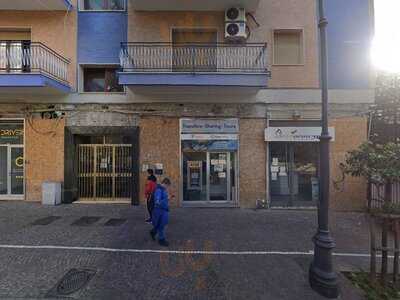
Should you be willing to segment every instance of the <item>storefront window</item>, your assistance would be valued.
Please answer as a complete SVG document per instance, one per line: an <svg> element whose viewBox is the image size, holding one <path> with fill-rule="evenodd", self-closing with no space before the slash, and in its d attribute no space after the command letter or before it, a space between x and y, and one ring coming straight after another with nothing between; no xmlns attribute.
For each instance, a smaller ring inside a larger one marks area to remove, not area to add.
<svg viewBox="0 0 400 300"><path fill-rule="evenodd" d="M183 152L183 181L184 199L187 201L198 201L205 200L207 197L207 157L207 152Z"/></svg>
<svg viewBox="0 0 400 300"><path fill-rule="evenodd" d="M20 196L24 194L24 150L23 146L24 142L24 133L23 122L19 121L0 120L0 197Z"/></svg>
<svg viewBox="0 0 400 300"><path fill-rule="evenodd" d="M270 145L270 183L271 205L284 207L289 206L308 207L316 205L319 196L318 183L318 162L319 152L318 143L300 143L272 142Z"/></svg>
<svg viewBox="0 0 400 300"><path fill-rule="evenodd" d="M236 172L236 158L238 147L238 119L182 119L181 124L182 173L183 179L183 201L191 203L197 202L212 203L233 203L237 201Z"/></svg>
<svg viewBox="0 0 400 300"><path fill-rule="evenodd" d="M195 152L193 148L190 150L186 149L182 154L183 164L183 195L185 201L233 201L236 199L235 178L236 174L235 169L236 169L235 160L236 153L231 151L223 150L217 150L209 151L206 149Z"/></svg>
<svg viewBox="0 0 400 300"><path fill-rule="evenodd" d="M9 148L0 146L0 195L3 195L8 194L8 172L7 168L8 162L8 149Z"/></svg>
<svg viewBox="0 0 400 300"><path fill-rule="evenodd" d="M23 137L24 133L23 128L23 123L19 122L5 121L1 121L0 119L0 145L9 144L23 144Z"/></svg>
<svg viewBox="0 0 400 300"><path fill-rule="evenodd" d="M117 11L124 10L125 8L125 0L83 0L83 10L87 10L106 11L108 10L113 11Z"/></svg>

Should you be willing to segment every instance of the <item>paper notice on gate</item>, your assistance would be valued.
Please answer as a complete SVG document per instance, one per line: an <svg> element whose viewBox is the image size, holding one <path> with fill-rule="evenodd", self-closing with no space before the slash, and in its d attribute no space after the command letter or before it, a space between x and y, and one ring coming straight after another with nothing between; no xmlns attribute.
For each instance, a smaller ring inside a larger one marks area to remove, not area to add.
<svg viewBox="0 0 400 300"><path fill-rule="evenodd" d="M270 170L271 168L271 172L277 173L278 171L279 173L279 166L271 166Z"/></svg>
<svg viewBox="0 0 400 300"><path fill-rule="evenodd" d="M224 166L222 165L218 165L220 164L214 166L214 171L216 172L220 172L224 171Z"/></svg>
<svg viewBox="0 0 400 300"><path fill-rule="evenodd" d="M218 175L219 178L226 178L226 173L224 172L219 172Z"/></svg>

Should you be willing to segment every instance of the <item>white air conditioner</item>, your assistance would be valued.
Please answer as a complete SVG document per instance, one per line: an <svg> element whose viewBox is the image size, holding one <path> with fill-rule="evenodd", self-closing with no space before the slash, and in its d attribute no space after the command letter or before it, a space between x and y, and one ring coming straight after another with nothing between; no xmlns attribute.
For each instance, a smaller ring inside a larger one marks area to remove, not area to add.
<svg viewBox="0 0 400 300"><path fill-rule="evenodd" d="M225 12L225 22L246 22L246 13L244 8L233 7L228 9Z"/></svg>
<svg viewBox="0 0 400 300"><path fill-rule="evenodd" d="M233 7L225 10L225 39L230 40L242 40L247 38L246 25L246 13L244 8Z"/></svg>
<svg viewBox="0 0 400 300"><path fill-rule="evenodd" d="M225 23L225 37L226 39L235 40L247 39L246 27L246 23L236 23L232 22L234 23Z"/></svg>

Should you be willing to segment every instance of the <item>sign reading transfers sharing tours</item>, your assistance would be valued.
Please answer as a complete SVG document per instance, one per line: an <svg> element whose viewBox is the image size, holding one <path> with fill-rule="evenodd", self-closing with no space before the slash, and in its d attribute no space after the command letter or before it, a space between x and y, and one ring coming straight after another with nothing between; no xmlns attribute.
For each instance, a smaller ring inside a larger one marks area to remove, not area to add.
<svg viewBox="0 0 400 300"><path fill-rule="evenodd" d="M322 130L321 127L270 127L265 129L265 141L272 142L320 142L319 138ZM333 142L335 138L335 130L333 127L329 127L329 133L332 138Z"/></svg>
<svg viewBox="0 0 400 300"><path fill-rule="evenodd" d="M238 119L182 119L181 124L181 132L184 133L239 133L239 124Z"/></svg>

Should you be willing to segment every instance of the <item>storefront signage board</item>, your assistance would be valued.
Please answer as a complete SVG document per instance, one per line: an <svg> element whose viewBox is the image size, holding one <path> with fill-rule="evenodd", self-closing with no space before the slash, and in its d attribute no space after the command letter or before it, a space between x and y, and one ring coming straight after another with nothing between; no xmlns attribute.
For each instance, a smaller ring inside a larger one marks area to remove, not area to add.
<svg viewBox="0 0 400 300"><path fill-rule="evenodd" d="M182 151L194 151L198 152L213 151L236 151L238 148L238 141L236 140L183 140L182 143Z"/></svg>
<svg viewBox="0 0 400 300"><path fill-rule="evenodd" d="M239 123L238 119L181 119L181 133L239 133Z"/></svg>
<svg viewBox="0 0 400 300"><path fill-rule="evenodd" d="M236 140L238 139L238 135L236 134L182 134L181 136L181 140Z"/></svg>
<svg viewBox="0 0 400 300"><path fill-rule="evenodd" d="M319 138L321 134L321 127L270 127L265 129L265 141L272 142L320 142ZM333 127L329 127L329 133L332 138L331 142L335 140L335 130Z"/></svg>
<svg viewBox="0 0 400 300"><path fill-rule="evenodd" d="M23 136L24 132L23 128L23 124L13 124L3 123L5 124L0 124L0 144L23 144Z"/></svg>

